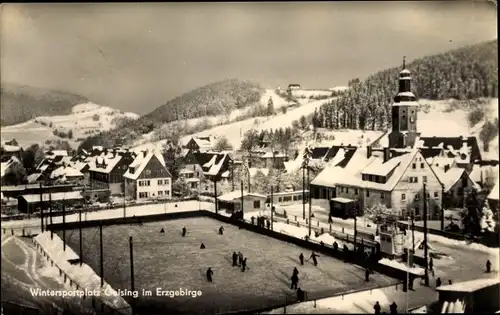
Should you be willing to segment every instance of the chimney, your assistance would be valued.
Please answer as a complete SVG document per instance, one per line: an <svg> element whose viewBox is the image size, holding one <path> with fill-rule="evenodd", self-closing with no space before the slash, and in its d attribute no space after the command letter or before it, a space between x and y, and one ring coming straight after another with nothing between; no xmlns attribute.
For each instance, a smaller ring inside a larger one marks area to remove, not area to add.
<svg viewBox="0 0 500 315"><path fill-rule="evenodd" d="M143 157L146 157L147 155L147 150L142 151L143 153Z"/></svg>
<svg viewBox="0 0 500 315"><path fill-rule="evenodd" d="M445 173L450 169L450 165L448 164L447 163L444 167L444 171Z"/></svg>
<svg viewBox="0 0 500 315"><path fill-rule="evenodd" d="M367 159L371 158L372 154L372 148L371 146L367 146Z"/></svg>
<svg viewBox="0 0 500 315"><path fill-rule="evenodd" d="M383 151L383 161L384 163L388 161L390 158L390 148L384 148Z"/></svg>

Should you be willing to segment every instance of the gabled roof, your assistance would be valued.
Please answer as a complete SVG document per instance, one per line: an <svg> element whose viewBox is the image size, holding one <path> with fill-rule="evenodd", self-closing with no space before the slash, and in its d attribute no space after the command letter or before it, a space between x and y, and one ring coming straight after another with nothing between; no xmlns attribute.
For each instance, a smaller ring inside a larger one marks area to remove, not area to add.
<svg viewBox="0 0 500 315"><path fill-rule="evenodd" d="M5 162L0 163L0 176L2 177L6 175L7 171L10 167L11 165L16 164L21 164L18 158L14 156L12 156Z"/></svg>
<svg viewBox="0 0 500 315"><path fill-rule="evenodd" d="M470 147L470 154L473 159L481 159L481 155L477 141L477 139L475 136L467 137L434 137L425 137L421 136L419 139L419 146L424 147L431 148L435 148L442 147L447 150L452 149L461 153L467 153L465 152L460 152L463 147L464 141L469 149Z"/></svg>
<svg viewBox="0 0 500 315"><path fill-rule="evenodd" d="M230 157L226 154L217 154L213 156L213 157L209 162L202 166L205 170L205 166L207 170L203 172L205 173L203 174L215 176L216 175L220 175L221 170L224 163ZM209 166L207 165L210 164Z"/></svg>
<svg viewBox="0 0 500 315"><path fill-rule="evenodd" d="M314 147L311 152L311 159L323 159L329 151L330 147Z"/></svg>
<svg viewBox="0 0 500 315"><path fill-rule="evenodd" d="M152 158L155 157L159 160L160 164L168 171L166 168L166 165L164 159L162 155L156 152L149 152L145 155L142 153L138 154L134 160L129 166L129 167L123 176L126 178L133 180L137 180ZM135 168L134 173L131 173L130 170L131 167Z"/></svg>
<svg viewBox="0 0 500 315"><path fill-rule="evenodd" d="M438 178L444 186L445 192L449 191L449 190L463 177L465 172L465 176L469 176L465 169L456 167L452 168L451 168L445 172L445 171L439 168L434 168L434 171Z"/></svg>
<svg viewBox="0 0 500 315"><path fill-rule="evenodd" d="M50 194L46 193L42 195L43 201L44 201L53 200L51 201L64 200L70 200L81 199L83 198L81 192L82 191L71 191L69 192L59 192ZM30 203L35 202L40 202L40 194L26 194L28 195L23 195L19 197L24 199L28 202Z"/></svg>
<svg viewBox="0 0 500 315"><path fill-rule="evenodd" d="M358 164L359 169L351 174L342 174L337 184L343 184L343 185L359 187L367 189L372 189L384 191L392 191L398 183L413 160L418 153L418 149L414 149L406 153L389 159L391 165L398 165L393 170L392 175L387 179L386 183L379 183L368 181L363 181L362 177L365 167L369 167L371 163L382 164L380 160L384 158L377 156L372 156L368 161L368 163Z"/></svg>
<svg viewBox="0 0 500 315"><path fill-rule="evenodd" d="M78 170L74 168L69 166L65 167L66 166L61 166L53 171L50 176L51 179L61 178L76 177L84 177L84 175Z"/></svg>
<svg viewBox="0 0 500 315"><path fill-rule="evenodd" d="M29 175L28 174L27 179L28 183L33 183L40 179L40 178L42 175L42 173L33 173Z"/></svg>
<svg viewBox="0 0 500 315"><path fill-rule="evenodd" d="M429 158L437 157L441 155L443 150L442 148L430 148L424 147L426 148L420 148L421 154L422 154L424 158L428 159Z"/></svg>

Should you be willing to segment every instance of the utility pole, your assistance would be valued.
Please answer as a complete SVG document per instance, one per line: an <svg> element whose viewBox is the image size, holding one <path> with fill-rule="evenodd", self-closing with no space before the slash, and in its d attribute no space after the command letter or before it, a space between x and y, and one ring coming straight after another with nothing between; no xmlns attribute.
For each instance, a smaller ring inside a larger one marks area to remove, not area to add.
<svg viewBox="0 0 500 315"><path fill-rule="evenodd" d="M444 197L445 191L444 184L441 184L442 189L441 194L441 210L440 221L440 225L441 231L444 231L444 214L445 216L444 209L445 206L444 201Z"/></svg>
<svg viewBox="0 0 500 315"><path fill-rule="evenodd" d="M100 242L100 269L101 285L101 289L104 285L104 274L103 255L103 238L102 227L102 223L101 221L99 226Z"/></svg>
<svg viewBox="0 0 500 315"><path fill-rule="evenodd" d="M241 179L240 183L241 187L241 207L242 215L244 215L244 211L243 213L244 207L244 192L243 194L244 188L243 182Z"/></svg>
<svg viewBox="0 0 500 315"><path fill-rule="evenodd" d="M135 292L134 272L134 268L133 249L133 239L131 235L129 238L130 262L130 266L131 282L131 292ZM131 304L132 310L132 315L135 315L135 299L136 298L132 297L132 306Z"/></svg>
<svg viewBox="0 0 500 315"><path fill-rule="evenodd" d="M124 218L126 218L126 179L125 178L123 183L124 185L123 202L123 208Z"/></svg>
<svg viewBox="0 0 500 315"><path fill-rule="evenodd" d="M303 182L302 195L303 211L303 220L305 220L305 204L306 200L305 195L305 169L303 164L302 168L303 172Z"/></svg>
<svg viewBox="0 0 500 315"><path fill-rule="evenodd" d="M80 209L79 212L79 243L80 261L80 266L82 265L83 259L83 248L82 231L82 209Z"/></svg>
<svg viewBox="0 0 500 315"><path fill-rule="evenodd" d="M64 199L63 201L62 209L63 229L63 251L65 251L66 247L66 225L65 227L66 221L65 214L65 210Z"/></svg>
<svg viewBox="0 0 500 315"><path fill-rule="evenodd" d="M273 207L274 209L273 202L273 185L271 185L271 201L270 199L271 203L271 230L273 230L273 213L274 211Z"/></svg>
<svg viewBox="0 0 500 315"><path fill-rule="evenodd" d="M412 214L411 219L411 226L412 232L411 230L412 244L412 248L413 256L415 253L415 234L414 236L415 226L414 217ZM411 265L413 266L413 258L411 261Z"/></svg>
<svg viewBox="0 0 500 315"><path fill-rule="evenodd" d="M425 267L425 277L424 281L426 286L429 286L428 262L428 250L427 241L428 243L427 236L428 231L427 228L427 198L426 185L424 182L423 186L424 200L423 210L424 218L424 247Z"/></svg>
<svg viewBox="0 0 500 315"><path fill-rule="evenodd" d="M357 204L356 207L354 211L354 251L356 251L357 239Z"/></svg>
<svg viewBox="0 0 500 315"><path fill-rule="evenodd" d="M308 233L310 237L311 235L311 227L312 209L312 201L311 196L310 177L310 171L308 167L307 171L308 187L308 201L309 211L309 215L308 224L309 222Z"/></svg>
<svg viewBox="0 0 500 315"><path fill-rule="evenodd" d="M51 240L53 240L53 232L52 223L53 225L52 216L52 204L51 193L49 190L49 216L51 228Z"/></svg>
<svg viewBox="0 0 500 315"><path fill-rule="evenodd" d="M235 189L234 174L234 161L231 160L231 165L230 163L231 168L231 172L232 186L232 191L236 190Z"/></svg>
<svg viewBox="0 0 500 315"><path fill-rule="evenodd" d="M217 182L215 177L213 181L214 183L214 187L215 203L215 209L217 215L218 213L218 204L217 187Z"/></svg>
<svg viewBox="0 0 500 315"><path fill-rule="evenodd" d="M43 234L44 230L43 213L43 196L42 183L40 183L40 209L41 227L41 231Z"/></svg>

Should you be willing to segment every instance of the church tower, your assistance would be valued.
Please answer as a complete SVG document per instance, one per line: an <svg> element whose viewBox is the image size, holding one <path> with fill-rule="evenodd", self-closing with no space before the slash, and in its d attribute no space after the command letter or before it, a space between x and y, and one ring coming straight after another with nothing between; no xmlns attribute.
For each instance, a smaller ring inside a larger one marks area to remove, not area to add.
<svg viewBox="0 0 500 315"><path fill-rule="evenodd" d="M416 97L411 91L411 75L410 71L406 69L405 60L403 58L403 68L399 75L399 87L398 92L391 107L392 127L389 136L389 148L405 148L414 146L418 135L417 130L417 113L419 104L418 103Z"/></svg>

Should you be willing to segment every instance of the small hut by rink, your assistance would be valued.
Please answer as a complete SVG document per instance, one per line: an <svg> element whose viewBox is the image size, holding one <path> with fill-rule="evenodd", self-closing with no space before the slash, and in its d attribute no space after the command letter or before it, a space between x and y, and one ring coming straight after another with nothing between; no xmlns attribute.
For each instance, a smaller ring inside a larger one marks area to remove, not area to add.
<svg viewBox="0 0 500 315"><path fill-rule="evenodd" d="M265 206L266 196L260 194L247 192L247 191L235 191L222 195L218 197L218 203L219 209L225 209L227 212L232 213L242 210L246 212L253 211L258 211L265 210Z"/></svg>
<svg viewBox="0 0 500 315"><path fill-rule="evenodd" d="M18 197L18 211L25 213L32 213L38 211L41 207L44 209L48 209L51 202L52 202L52 209L57 209L60 207L57 205L74 206L79 204L83 204L83 197L81 191L71 191L69 192L60 192L49 194L50 193L38 194L29 194L23 195Z"/></svg>

